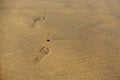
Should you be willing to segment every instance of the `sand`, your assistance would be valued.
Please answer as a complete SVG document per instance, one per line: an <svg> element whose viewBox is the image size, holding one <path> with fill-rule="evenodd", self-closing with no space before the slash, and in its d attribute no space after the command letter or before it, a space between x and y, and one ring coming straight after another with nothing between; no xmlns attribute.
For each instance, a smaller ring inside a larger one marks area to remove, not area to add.
<svg viewBox="0 0 120 80"><path fill-rule="evenodd" d="M0 80L120 80L120 23L120 0L0 0Z"/></svg>

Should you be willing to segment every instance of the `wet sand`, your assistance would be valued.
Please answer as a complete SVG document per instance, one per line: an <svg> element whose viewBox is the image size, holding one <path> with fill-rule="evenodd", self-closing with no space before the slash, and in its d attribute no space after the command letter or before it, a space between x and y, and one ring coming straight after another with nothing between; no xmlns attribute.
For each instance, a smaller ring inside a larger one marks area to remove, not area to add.
<svg viewBox="0 0 120 80"><path fill-rule="evenodd" d="M120 0L0 0L0 80L120 80L120 23Z"/></svg>

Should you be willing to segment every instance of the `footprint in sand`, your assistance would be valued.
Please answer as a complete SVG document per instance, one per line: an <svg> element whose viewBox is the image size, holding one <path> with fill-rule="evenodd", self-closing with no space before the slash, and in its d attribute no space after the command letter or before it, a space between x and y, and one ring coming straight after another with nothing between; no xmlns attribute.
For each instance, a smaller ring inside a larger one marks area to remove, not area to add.
<svg viewBox="0 0 120 80"><path fill-rule="evenodd" d="M34 28L39 28L45 20L47 18L43 17L38 17L36 18L35 18L33 22L31 27Z"/></svg>
<svg viewBox="0 0 120 80"><path fill-rule="evenodd" d="M47 47L44 47L40 48L38 56L37 54L36 57L34 59L34 63L37 63L41 61L49 52L49 48Z"/></svg>

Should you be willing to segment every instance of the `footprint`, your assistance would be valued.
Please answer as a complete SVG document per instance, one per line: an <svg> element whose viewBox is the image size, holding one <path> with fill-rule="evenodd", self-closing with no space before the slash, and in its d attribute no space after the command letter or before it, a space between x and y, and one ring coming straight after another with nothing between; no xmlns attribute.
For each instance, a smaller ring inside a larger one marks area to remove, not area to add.
<svg viewBox="0 0 120 80"><path fill-rule="evenodd" d="M33 61L35 62L33 63L39 63L49 52L49 48L47 47L43 47L41 48L40 48L39 52L36 56Z"/></svg>
<svg viewBox="0 0 120 80"><path fill-rule="evenodd" d="M43 54L48 54L49 52L49 48L45 47L43 47L40 49L40 53Z"/></svg>
<svg viewBox="0 0 120 80"><path fill-rule="evenodd" d="M34 20L32 24L32 28L38 27L36 28L40 27L40 26L46 18L44 17L38 17L35 19Z"/></svg>
<svg viewBox="0 0 120 80"><path fill-rule="evenodd" d="M34 60L34 64L35 63L41 62L40 61L38 57L37 56Z"/></svg>

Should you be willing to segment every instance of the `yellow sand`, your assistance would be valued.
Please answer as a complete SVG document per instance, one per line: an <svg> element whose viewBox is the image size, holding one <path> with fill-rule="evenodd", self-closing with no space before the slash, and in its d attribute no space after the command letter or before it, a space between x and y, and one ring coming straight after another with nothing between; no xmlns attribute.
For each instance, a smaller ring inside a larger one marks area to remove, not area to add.
<svg viewBox="0 0 120 80"><path fill-rule="evenodd" d="M0 0L0 80L120 80L120 0Z"/></svg>

